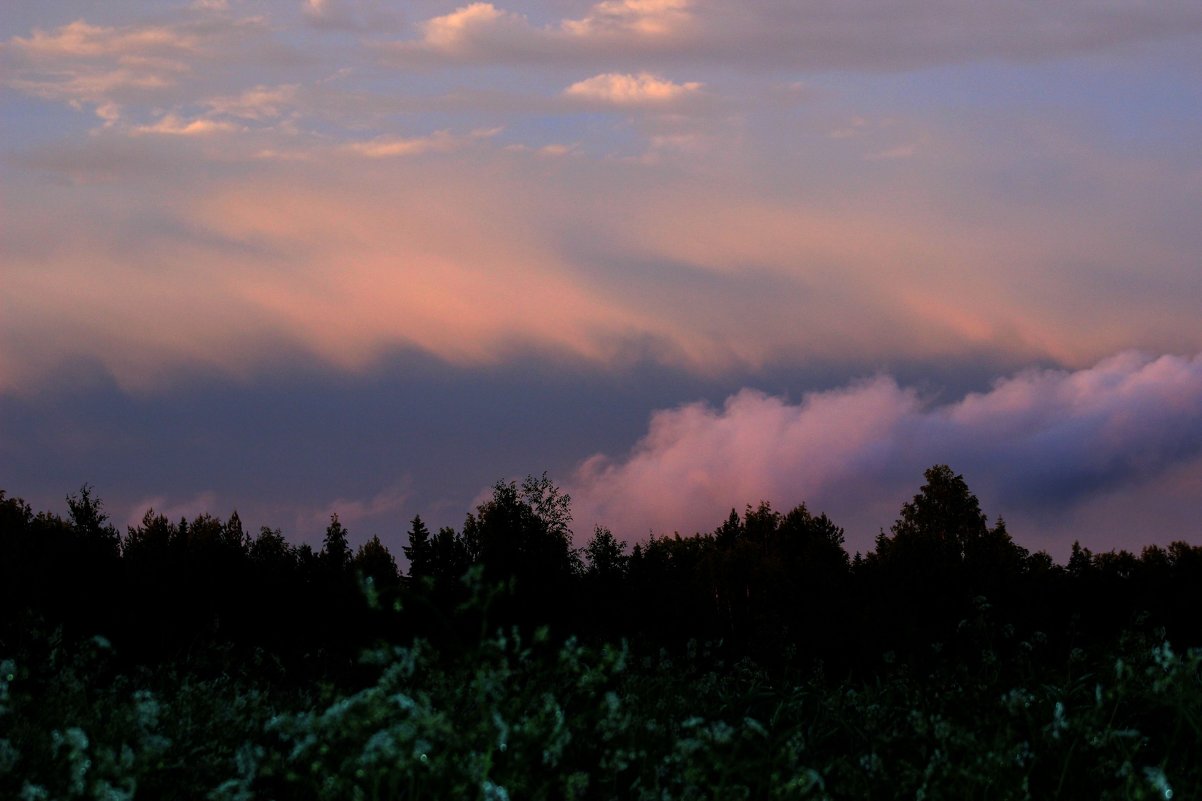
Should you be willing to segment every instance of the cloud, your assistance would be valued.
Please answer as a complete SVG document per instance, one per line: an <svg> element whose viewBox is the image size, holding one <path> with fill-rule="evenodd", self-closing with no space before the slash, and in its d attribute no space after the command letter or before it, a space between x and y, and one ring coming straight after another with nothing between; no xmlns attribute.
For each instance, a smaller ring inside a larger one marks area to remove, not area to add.
<svg viewBox="0 0 1202 801"><path fill-rule="evenodd" d="M920 176L902 169L863 173L862 143L827 139L824 124L806 142L808 159L828 163L834 177L788 166L789 149L739 147L736 139L718 139L697 159L689 131L657 132L661 164L616 160L577 145L571 158L546 158L537 147L513 148L515 136L489 129L377 134L358 140L257 129L254 119L201 115L147 121L184 132L201 118L248 128L218 135L138 136L106 129L69 141L43 144L22 153L11 186L28 201L6 210L6 282L0 336L10 357L0 380L4 392L31 392L79 358L102 364L127 388L155 387L198 365L240 376L270 367L275 352L302 352L331 365L361 371L397 348L415 348L456 364L497 364L519 351L543 350L611 367L642 359L710 376L775 365L838 362L854 369L981 357L1000 364L1042 363L1078 367L1128 346L1163 352L1202 349L1190 304L1202 275L1181 268L1192 251L1188 238L1175 240L1157 208L1189 208L1198 186L1181 174L1146 177L1117 161L1079 164L1079 142L1060 164L1062 174L1087 175L1092 189L1072 205L1055 196L1020 204L993 201L978 171L941 173L932 159ZM942 139L929 146L961 165L978 158L960 141ZM1143 180L1157 195L1133 209L1127 191ZM1129 264L1141 264L1138 288L1120 279ZM103 183L105 193L77 191Z"/></svg>
<svg viewBox="0 0 1202 801"><path fill-rule="evenodd" d="M827 511L848 530L851 547L868 550L875 528L888 526L929 465L945 462L964 474L991 514L1005 514L1017 535L1038 536L1041 528L1088 517L1091 504L1110 501L1115 492L1127 498L1127 525L1139 525L1141 496L1163 476L1193 466L1202 456L1202 357L1148 356L1128 351L1078 371L1030 370L996 382L990 390L940 404L884 375L829 391L808 393L797 403L748 389L729 397L720 409L697 403L653 413L647 432L624 458L597 455L581 463L570 489L582 530L600 522L628 536L713 529L730 509L767 500L784 509L805 501L811 509ZM1180 532L1129 530L1131 540L1179 536ZM1197 496L1185 496L1185 509L1202 514Z"/></svg>
<svg viewBox="0 0 1202 801"><path fill-rule="evenodd" d="M368 141L358 149L328 148L321 159L298 162L275 160L240 166L237 176L215 173L188 146L204 137L154 137L150 149L170 171L170 184L136 172L148 156L113 134L90 136L88 151L49 149L38 164L87 181L123 182L109 204L73 219L70 237L37 212L71 189L41 184L31 205L9 218L14 236L6 284L13 296L37 300L6 305L0 320L0 337L22 355L1 379L6 391L27 391L77 358L99 359L126 388L160 386L177 368L206 366L239 375L270 363L273 352L298 348L321 361L361 370L395 348L415 347L456 363L492 363L523 347L545 348L593 359L607 359L628 332L664 327L653 319L624 309L573 280L553 239L540 232L538 218L528 216L531 202L549 210L568 206L560 194L550 197L528 180L529 169L545 169L549 161L536 152L513 153L484 144L493 131ZM458 149L472 157L416 159L399 156ZM134 187L160 187L144 195ZM479 171L490 160L498 169Z"/></svg>
<svg viewBox="0 0 1202 801"><path fill-rule="evenodd" d="M460 7L450 13L430 18L419 25L420 38L397 41L383 50L389 58L401 61L417 60L435 62L446 59L476 62L499 61L578 61L582 56L591 59L621 53L654 52L677 39L688 28L691 18L691 0L605 0L592 6L583 17L563 19L548 25L534 25L524 15L503 9L489 2L476 2Z"/></svg>
<svg viewBox="0 0 1202 801"><path fill-rule="evenodd" d="M205 101L205 105L215 114L257 121L273 119L285 115L297 104L301 88L299 84L256 85L235 95L213 97Z"/></svg>
<svg viewBox="0 0 1202 801"><path fill-rule="evenodd" d="M604 0L589 7L583 16L535 25L524 16L486 2L473 3L421 24L419 38L399 41L390 48L392 58L435 62L446 59L484 63L558 62L573 63L636 56L645 64L698 63L720 59L729 66L759 68L769 65L814 70L897 70L994 59L1032 61L1118 47L1129 43L1183 36L1202 32L1202 9L1187 1L1118 6L1105 0L1071 0L1053 5L1002 3L984 5L967 0L916 0L885 4L863 0L798 3L791 0L770 0L749 4L728 0Z"/></svg>
<svg viewBox="0 0 1202 801"><path fill-rule="evenodd" d="M133 2L14 5L0 50L5 109L4 190L3 282L0 298L0 394L33 397L66 383L109 380L138 397L216 375L250 385L299 360L326 374L370 373L401 352L493 375L534 354L575 370L621 375L631 367L688 376L722 394L783 371L838 365L838 375L1012 371L1029 364L1079 369L1132 346L1156 354L1202 350L1196 308L1202 289L1197 107L1202 6L1194 2L875 0L591 0L410 4L401 34L388 28L373 0L162 3ZM914 464L868 527L888 522L926 464ZM1037 489L1012 483L986 487L999 510L1009 497L1034 501ZM1100 476L1081 479L1118 505L1125 485ZM907 389L874 385L881 405L905 409ZM1106 518L1092 505L1075 507L1088 526ZM1178 462L1176 487L1190 488L1190 468ZM579 453L617 448L593 441Z"/></svg>
<svg viewBox="0 0 1202 801"><path fill-rule="evenodd" d="M298 512L295 517L296 528L302 532L322 531L329 522L332 514L337 514L341 523L349 528L364 521L377 522L380 517L396 519L410 503L412 494L407 481L403 480L385 488L369 498L349 498L341 497L324 504L319 508L308 508ZM367 540L366 532L355 531L355 541Z"/></svg>
<svg viewBox="0 0 1202 801"><path fill-rule="evenodd" d="M172 86L190 69L189 63L201 47L200 37L177 27L158 25L117 27L92 25L82 19L49 31L36 29L27 37L13 37L4 46L3 53L14 66L8 84L19 91L50 100L100 105Z"/></svg>
<svg viewBox="0 0 1202 801"><path fill-rule="evenodd" d="M378 30L382 27L390 27L396 23L394 17L382 4L379 0L304 0L302 11L307 22L317 28L357 31Z"/></svg>
<svg viewBox="0 0 1202 801"><path fill-rule="evenodd" d="M460 8L448 14L433 18L424 23L422 27L425 41L432 46L449 49L463 44L469 40L473 31L487 30L507 21L517 24L520 20L516 15L504 13L490 3L478 2Z"/></svg>
<svg viewBox="0 0 1202 801"><path fill-rule="evenodd" d="M1071 0L1051 6L1007 2L984 5L967 0L915 0L884 4L863 0L794 3L789 0L767 0L740 14L740 3L714 2L706 19L704 42L706 49L726 53L743 52L755 57L810 69L893 70L997 59L1028 62L1114 48L1130 43L1188 35L1202 30L1202 11L1186 2L1147 4L1117 4L1102 0Z"/></svg>
<svg viewBox="0 0 1202 801"><path fill-rule="evenodd" d="M565 20L562 24L563 30L578 37L617 36L637 35L647 37L666 37L683 30L693 18L690 9L693 4L692 0L605 0L591 7L584 18L573 20Z"/></svg>
<svg viewBox="0 0 1202 801"><path fill-rule="evenodd" d="M488 2L476 2L458 8L449 13L431 18L420 24L421 38L416 40L407 40L383 46L382 52L394 58L438 61L443 59L464 60L489 59L499 53L537 53L544 50L558 50L555 32L534 27L522 15L501 9Z"/></svg>
<svg viewBox="0 0 1202 801"><path fill-rule="evenodd" d="M186 102L194 102L198 84L214 81L229 70L279 52L280 47L266 44L267 26L261 17L230 17L220 10L204 9L202 18L185 17L165 23L114 25L96 25L80 19L53 29L35 28L27 37L15 36L0 45L0 54L10 76L5 84L21 92L44 99L68 103L76 107L156 103L182 96Z"/></svg>
<svg viewBox="0 0 1202 801"><path fill-rule="evenodd" d="M162 495L145 498L129 505L129 511L125 520L125 526L138 527L149 510L156 515L162 515L172 522L185 519L190 522L198 516L206 513L221 517L217 494L209 489L186 499L180 500L172 500Z"/></svg>
<svg viewBox="0 0 1202 801"><path fill-rule="evenodd" d="M268 521L275 525L286 523L285 533L293 542L306 542L320 548L324 531L332 514L337 514L341 522L351 530L352 544L365 541L370 537L371 530L359 530L356 525L380 527L382 521L392 522L402 517L413 499L408 479L403 479L382 489L371 497L361 498L340 496L327 502L314 503L312 498L286 505L258 498L237 507L244 524L253 535L253 527ZM229 505L228 497L213 490L206 490L183 498L162 494L140 498L131 503L121 504L116 518L128 526L138 527L149 509L175 523L182 518L189 521L202 514L210 514L222 519L236 509ZM238 489L235 494L246 494L244 490Z"/></svg>
<svg viewBox="0 0 1202 801"><path fill-rule="evenodd" d="M36 28L29 37L13 37L6 47L33 62L54 62L66 59L111 56L126 59L145 59L153 57L167 57L198 50L198 37L168 26L137 26L117 27L92 25L83 20L76 20L51 32Z"/></svg>
<svg viewBox="0 0 1202 801"><path fill-rule="evenodd" d="M913 158L918 151L918 144L905 144L867 154L863 157L867 161L886 161Z"/></svg>
<svg viewBox="0 0 1202 801"><path fill-rule="evenodd" d="M494 364L518 350L543 350L614 367L636 357L709 376L817 361L861 369L980 356L1000 364L1039 363L1078 367L1125 347L1180 353L1202 347L1190 300L1202 292L1197 227L1186 213L1200 202L1193 149L1135 136L1122 141L1094 128L1095 106L1081 125L1030 115L947 107L938 80L911 117L872 105L872 79L849 82L848 98L815 87L802 108L780 98L798 93L793 70L731 79L741 60L715 57L698 71L681 66L718 31L708 28L728 5L645 0L548 7L532 17L478 2L427 21L417 38L480 57L526 46L582 54L569 73L552 59L544 69L409 71L402 74L365 63L368 50L299 26L301 3L289 1L286 12L255 20L220 9L163 12L144 22L50 24L2 45L16 85L89 107L99 117L67 131L38 104L16 97L14 139L6 156L6 190L28 201L5 211L5 266L3 391L30 391L77 358L102 363L126 387L145 387L195 364L240 375L267 368L277 351L295 349L348 369L363 369L393 349L416 348L458 364ZM813 17L869 12L854 4L804 4ZM768 2L743 11L792 19L794 5ZM305 41L305 59L278 58L280 43ZM666 68L639 54L680 46ZM1160 60L1140 67L1159 81Z"/></svg>
<svg viewBox="0 0 1202 801"><path fill-rule="evenodd" d="M571 84L564 92L566 96L584 100L592 100L620 106L663 105L672 103L699 91L703 85L697 82L677 83L643 71L637 75L617 73L605 73Z"/></svg>
<svg viewBox="0 0 1202 801"><path fill-rule="evenodd" d="M466 135L457 135L447 131L439 131L427 136L409 138L392 136L381 136L368 141L348 143L344 148L349 152L369 158L382 158L419 155L427 153L449 153L467 146L474 142L492 137L499 133L500 129L474 131Z"/></svg>
<svg viewBox="0 0 1202 801"><path fill-rule="evenodd" d="M153 124L135 127L133 131L138 134L160 134L176 136L205 136L213 134L234 132L240 130L238 126L230 122L199 118L189 120L183 119L173 114L166 114Z"/></svg>
<svg viewBox="0 0 1202 801"><path fill-rule="evenodd" d="M172 86L174 79L162 73L178 70L162 70L159 74L124 68L106 70L86 70L72 74L64 72L49 78L30 79L16 78L9 81L10 87L40 98L67 102L75 106L85 103L91 103L108 110L119 108L119 104L113 101L113 97L128 97L131 92L159 90Z"/></svg>

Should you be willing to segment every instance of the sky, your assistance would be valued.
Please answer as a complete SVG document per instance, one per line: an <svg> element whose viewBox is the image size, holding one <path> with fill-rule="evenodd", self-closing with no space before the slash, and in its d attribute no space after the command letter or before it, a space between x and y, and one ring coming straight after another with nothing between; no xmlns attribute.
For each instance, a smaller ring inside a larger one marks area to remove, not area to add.
<svg viewBox="0 0 1202 801"><path fill-rule="evenodd" d="M629 542L709 530L746 504L825 511L845 530L849 551L868 551L934 463L948 463L1022 545L1064 558L1075 539L1097 551L1202 539L1202 9L1195 0L753 0L499 0L495 3L367 0L13 0L0 22L0 490L63 513L66 495L90 483L121 527L153 508L174 518L208 511L316 544L334 511L359 543L376 534L399 555L411 517L457 527L494 482L545 472L572 497L579 544L601 523Z"/></svg>

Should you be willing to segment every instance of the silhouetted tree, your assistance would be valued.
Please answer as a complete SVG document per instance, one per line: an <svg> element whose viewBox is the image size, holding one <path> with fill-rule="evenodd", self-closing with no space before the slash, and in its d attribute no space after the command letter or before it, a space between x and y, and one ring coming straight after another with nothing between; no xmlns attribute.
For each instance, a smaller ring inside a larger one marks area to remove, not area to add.
<svg viewBox="0 0 1202 801"><path fill-rule="evenodd" d="M471 558L465 542L452 527L442 527L432 541L431 558L431 575L445 582L460 579L471 564Z"/></svg>
<svg viewBox="0 0 1202 801"><path fill-rule="evenodd" d="M250 539L244 528L238 512L234 510L226 522L222 532L224 545L229 549L245 552L249 547Z"/></svg>
<svg viewBox="0 0 1202 801"><path fill-rule="evenodd" d="M1094 567L1093 554L1088 548L1083 548L1078 541L1074 541L1071 550L1070 557L1066 565L1066 569L1069 575L1077 579L1081 579L1092 573Z"/></svg>
<svg viewBox="0 0 1202 801"><path fill-rule="evenodd" d="M433 575L435 557L434 547L429 530L418 514L412 520L408 535L408 545L403 546L403 552L409 563L409 576L416 578Z"/></svg>
<svg viewBox="0 0 1202 801"><path fill-rule="evenodd" d="M986 518L980 508L978 499L969 490L962 476L956 474L946 465L937 465L924 472L925 483L913 500L904 504L899 518L891 527L892 537L879 536L877 540L877 554L882 560L899 559L918 561L944 569L961 562L970 548L987 534Z"/></svg>
<svg viewBox="0 0 1202 801"><path fill-rule="evenodd" d="M532 510L535 516L549 535L570 544L572 533L570 525L572 520L570 495L561 491L549 478L545 471L539 478L527 476L522 483L520 497Z"/></svg>
<svg viewBox="0 0 1202 801"><path fill-rule="evenodd" d="M371 539L362 545L357 551L353 561L354 566L365 578L370 577L378 588L386 588L395 586L398 582L398 572L396 562L393 556L380 540L378 536L373 535Z"/></svg>
<svg viewBox="0 0 1202 801"><path fill-rule="evenodd" d="M169 552L173 549L178 539L178 527L170 522L165 515L155 513L152 507L145 512L139 525L127 527L127 532L122 544L122 553L127 560L136 563L140 561L161 564L167 561Z"/></svg>
<svg viewBox="0 0 1202 801"><path fill-rule="evenodd" d="M650 538L626 556L625 544L600 525L580 551L572 549L570 499L545 476L496 484L491 497L468 515L462 534L447 526L433 535L418 515L412 520L406 549L411 575L429 580L402 583L390 552L376 536L352 553L346 529L333 514L319 554L307 544L292 549L279 530L265 527L250 539L237 512L223 520L206 513L173 522L151 509L120 538L88 484L67 499L68 516L39 512L0 491L0 645L25 647L43 631L61 631L64 641L94 633L112 634L117 651L135 661L205 658L224 649L263 648L297 676L352 669L358 649L380 637L420 637L449 648L470 648L478 632L549 625L552 632L608 641L627 637L644 655L684 648L688 641L719 643L709 651L728 663L748 655L760 666L786 665L785 653L821 661L833 675L850 675L879 666L882 653L890 650L926 675L934 660L963 666L992 653L991 671L1108 648L1123 630L1187 645L1202 644L1202 548L1182 542L1144 548L1138 557L1124 550L1095 554L1075 542L1066 566L1017 546L1000 516L992 527L961 476L938 464L925 472L925 483L866 558L849 561L841 527L802 504L783 514L764 501L731 515L709 534ZM401 614L389 603L366 608L356 573L381 590L406 594ZM492 586L459 581L476 562ZM477 612L470 597L489 599Z"/></svg>
<svg viewBox="0 0 1202 801"><path fill-rule="evenodd" d="M351 550L349 545L348 532L339 520L337 513L333 513L331 517L324 536L321 557L324 563L331 569L339 572L343 571L349 566L351 558Z"/></svg>
<svg viewBox="0 0 1202 801"><path fill-rule="evenodd" d="M84 484L77 495L67 495L67 501L71 524L77 535L100 546L104 550L115 556L120 549L120 535L116 528L108 522L108 516L103 510L103 505L99 498L93 497L91 485Z"/></svg>
<svg viewBox="0 0 1202 801"><path fill-rule="evenodd" d="M478 506L476 512L467 516L462 535L470 557L483 565L488 576L499 579L514 577L529 587L560 583L573 575L576 564L571 546L570 516L570 498L551 485L545 474L541 479L527 478L520 490L515 482L499 482L494 486L492 498Z"/></svg>
<svg viewBox="0 0 1202 801"><path fill-rule="evenodd" d="M248 546L249 555L254 562L262 566L280 570L295 567L295 558L291 548L285 539L280 529L262 526L256 538Z"/></svg>
<svg viewBox="0 0 1202 801"><path fill-rule="evenodd" d="M880 633L873 637L921 653L920 643L940 642L953 634L956 622L973 613L973 598L997 589L997 583L986 579L998 568L991 560L1021 569L1023 554L1015 550L1003 524L991 533L978 501L962 477L945 465L935 465L924 472L925 483L911 501L904 504L889 537L883 531L877 538L875 552L869 554L859 574L871 598L865 624Z"/></svg>
<svg viewBox="0 0 1202 801"><path fill-rule="evenodd" d="M732 508L726 521L714 532L714 536L719 546L724 548L733 546L740 538L744 531L742 522L736 510Z"/></svg>
<svg viewBox="0 0 1202 801"><path fill-rule="evenodd" d="M824 513L817 516L811 515L804 502L783 516L774 532L779 548L791 570L802 570L806 575L845 574L849 567L849 559L844 547L844 531Z"/></svg>
<svg viewBox="0 0 1202 801"><path fill-rule="evenodd" d="M749 504L746 508L742 525L742 532L747 540L764 548L771 547L782 521L782 517L780 513L771 507L770 503L761 500L759 506L753 509ZM728 520L727 525L732 521Z"/></svg>
<svg viewBox="0 0 1202 801"><path fill-rule="evenodd" d="M592 579L605 582L614 582L624 575L628 557L625 556L626 542L617 540L609 529L596 525L593 536L584 548L584 555L587 563L586 575Z"/></svg>

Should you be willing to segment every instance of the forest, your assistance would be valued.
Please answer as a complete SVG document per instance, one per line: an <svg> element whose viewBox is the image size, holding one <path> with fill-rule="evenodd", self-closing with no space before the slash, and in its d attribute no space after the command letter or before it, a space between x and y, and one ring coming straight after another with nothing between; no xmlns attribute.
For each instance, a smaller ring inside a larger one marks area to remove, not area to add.
<svg viewBox="0 0 1202 801"><path fill-rule="evenodd" d="M338 516L331 517L321 548L292 544L279 529L246 530L237 513L173 521L152 511L120 532L89 485L66 498L66 515L38 510L0 490L0 798L26 799L864 799L1202 799L1202 547L1178 540L1141 550L1095 553L1077 543L1065 565L1016 544L1001 518L990 522L961 474L937 464L868 553L849 555L837 522L802 505L784 512L766 502L733 511L710 532L657 537L630 547L604 527L574 539L570 498L546 476L499 482L460 527L431 531L418 515L408 523L402 562L375 536L356 549Z"/></svg>

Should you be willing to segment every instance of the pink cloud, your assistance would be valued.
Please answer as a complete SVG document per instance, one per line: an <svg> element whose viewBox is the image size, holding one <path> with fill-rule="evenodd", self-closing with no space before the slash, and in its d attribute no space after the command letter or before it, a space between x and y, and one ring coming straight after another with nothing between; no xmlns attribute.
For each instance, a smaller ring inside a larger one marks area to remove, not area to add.
<svg viewBox="0 0 1202 801"><path fill-rule="evenodd" d="M183 119L173 114L165 114L154 123L149 125L134 127L133 132L139 134L158 134L176 136L206 136L215 134L236 132L240 127L228 121L214 120L205 118Z"/></svg>
<svg viewBox="0 0 1202 801"><path fill-rule="evenodd" d="M446 153L461 149L476 141L489 138L499 133L500 129L474 131L465 135L455 135L448 131L438 131L430 135L414 137L382 136L369 140L349 143L345 146L345 151L369 158L381 158L420 155L426 153Z"/></svg>
<svg viewBox="0 0 1202 801"><path fill-rule="evenodd" d="M519 19L516 15L508 14L498 9L489 2L476 2L459 8L452 12L426 21L422 26L425 42L434 47L449 49L462 45L471 38L473 31L493 28L506 21L516 25Z"/></svg>
<svg viewBox="0 0 1202 801"><path fill-rule="evenodd" d="M216 494L212 491L205 491L185 499L170 499L165 496L157 496L146 498L131 504L124 525L136 527L141 524L144 516L149 510L156 515L162 515L173 523L186 518L189 522L199 515L206 514L221 515Z"/></svg>
<svg viewBox="0 0 1202 801"><path fill-rule="evenodd" d="M887 528L929 464L948 463L964 474L990 514L1007 516L1015 533L1040 547L1066 549L1072 521L1098 520L1100 509L1126 508L1127 547L1182 534L1142 528L1145 501L1173 496L1177 515L1160 510L1159 520L1202 516L1202 501L1177 486L1197 486L1202 454L1202 357L1150 357L1129 351L1079 371L1027 371L999 381L990 389L947 404L934 403L884 377L807 395L796 403L746 389L729 398L720 410L697 403L654 413L647 434L622 458L595 455L581 464L570 486L581 531L598 522L636 539L649 533L710 531L734 508L768 499L782 509L805 501L813 510L824 510L848 529L849 547L867 551L878 528Z"/></svg>
<svg viewBox="0 0 1202 801"><path fill-rule="evenodd" d="M604 0L591 7L583 18L564 20L562 28L575 36L588 37L612 35L658 37L666 37L679 33L691 23L693 0Z"/></svg>
<svg viewBox="0 0 1202 801"><path fill-rule="evenodd" d="M653 53L666 46L672 48L685 39L693 21L692 0L604 0L591 6L582 17L561 19L550 25L535 25L524 15L500 8L489 2L474 2L419 23L419 38L397 41L383 49L389 58L404 61L434 62L445 59L458 61L573 60L582 56L594 58L629 52Z"/></svg>
<svg viewBox="0 0 1202 801"><path fill-rule="evenodd" d="M51 29L35 28L28 36L15 36L0 44L0 55L7 70L5 84L26 94L75 106L154 105L195 102L199 86L220 82L232 69L264 63L287 48L273 42L263 17L233 17L221 9L205 9L199 17L189 14L141 24L97 25L82 19Z"/></svg>
<svg viewBox="0 0 1202 801"><path fill-rule="evenodd" d="M1163 352L1202 348L1192 301L1202 290L1195 229L1183 211L1199 206L1197 173L1134 151L1108 150L1084 132L1011 113L999 138L991 114L880 114L816 93L804 114L781 110L781 72L755 82L776 87L737 99L724 57L695 70L690 59L719 34L755 44L810 17L844 37L873 36L848 22L874 16L868 5L609 0L543 9L539 18L480 1L428 18L407 45L448 48L499 62L526 46L575 58L570 76L555 59L517 80L459 62L426 85L430 72L382 72L364 47L279 53L304 15L371 10L375 3L346 1L288 5L291 16L239 17L223 7L165 12L143 23L79 21L15 36L2 45L11 85L39 97L92 106L100 127L30 137L11 158L5 228L2 391L29 391L75 360L100 362L127 388L162 384L177 370L198 367L248 376L287 351L357 370L395 349L416 348L462 364L497 363L518 350L543 350L610 366L641 357L706 375L818 361L866 366L986 355L996 362L1080 366L1127 347ZM1052 190L1011 197L1033 160L1053 166ZM1133 9L1148 31L1193 18L1187 8ZM949 27L987 27L994 11L966 9ZM895 7L925 20L934 7L917 2ZM665 53L687 39L689 45L661 64L642 53ZM346 41L299 27L314 43ZM939 23L929 35L957 39Z"/></svg>
<svg viewBox="0 0 1202 801"><path fill-rule="evenodd" d="M80 19L51 31L35 29L29 37L13 37L8 47L32 60L41 61L57 61L63 59L113 56L124 59L157 55L164 56L196 51L199 42L195 36L168 26L140 26L118 27L93 25Z"/></svg>
<svg viewBox="0 0 1202 801"><path fill-rule="evenodd" d="M296 530L306 533L323 531L332 514L337 514L341 522L348 528L358 523L385 515L389 515L397 519L403 517L403 511L409 503L411 494L406 482L402 481L385 488L369 498L348 498L340 497L325 504L318 508L309 507L297 513L295 517ZM365 540L367 532L353 532L355 541Z"/></svg>
<svg viewBox="0 0 1202 801"><path fill-rule="evenodd" d="M1040 359L1076 367L1126 347L1166 350L1202 347L1188 308L1199 274L1174 271L1181 254L1166 242L1151 250L1131 239L1124 210L988 207L988 224L951 223L939 205L940 178L886 177L863 192L841 191L837 208L818 195L765 192L761 171L736 149L716 145L703 154L665 146L662 164L626 162L586 154L552 160L489 129L382 135L350 143L264 130L225 131L221 136L140 136L106 129L69 148L46 147L32 164L64 179L62 184L28 181L6 215L7 258L0 338L15 343L0 381L7 392L35 387L71 359L98 360L127 388L160 385L177 369L199 365L243 376L269 363L280 350L302 351L348 369L363 369L394 348L414 347L461 364L494 363L521 349L541 349L610 365L638 355L703 374L812 360L864 364L886 359L926 360L986 353L1013 364ZM1122 263L1138 261L1167 287L1143 299L1076 279L1055 265L1079 263L1093 254ZM165 116L177 133L203 133L224 118ZM1121 296L1123 315L1097 313ZM103 198L70 187L109 186ZM1124 185L1121 170L1104 187Z"/></svg>

